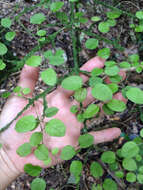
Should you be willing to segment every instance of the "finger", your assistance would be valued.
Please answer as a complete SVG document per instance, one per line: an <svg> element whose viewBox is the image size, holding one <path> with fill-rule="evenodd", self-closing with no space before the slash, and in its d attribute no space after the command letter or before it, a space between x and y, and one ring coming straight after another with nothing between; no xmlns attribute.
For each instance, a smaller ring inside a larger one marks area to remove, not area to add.
<svg viewBox="0 0 143 190"><path fill-rule="evenodd" d="M80 69L81 70L90 72L95 68L100 68L104 67L104 59L97 57L95 57L91 59L83 65ZM60 86L57 90L64 94L64 96L68 97L72 95L74 93L73 91L69 91L64 89ZM80 76L83 80L83 84L84 83L88 80L88 77L83 74L80 74Z"/></svg>
<svg viewBox="0 0 143 190"><path fill-rule="evenodd" d="M96 144L106 142L111 141L116 138L120 136L121 132L122 131L118 128L109 128L111 129L107 129L100 131L95 132L93 131L88 134L91 134L94 138L94 143Z"/></svg>
<svg viewBox="0 0 143 190"><path fill-rule="evenodd" d="M22 87L23 88L30 88L30 90L31 90L29 94L25 96L31 97L35 88L36 83L38 79L39 73L39 68L37 68L25 65L24 66L21 72L20 77L18 84L18 86Z"/></svg>

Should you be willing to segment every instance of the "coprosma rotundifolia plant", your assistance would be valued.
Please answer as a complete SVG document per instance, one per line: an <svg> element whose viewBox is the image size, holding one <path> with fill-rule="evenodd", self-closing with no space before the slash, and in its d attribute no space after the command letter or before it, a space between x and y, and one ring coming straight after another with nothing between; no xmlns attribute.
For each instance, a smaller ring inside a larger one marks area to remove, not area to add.
<svg viewBox="0 0 143 190"><path fill-rule="evenodd" d="M47 63L52 66L41 72L40 76L43 82L47 85L47 89L43 92L28 100L29 103L26 106L12 121L0 130L1 133L9 128L13 121L14 121L39 98L43 98L43 120L49 117L49 121L45 125L44 130L37 132L34 131L42 122L39 118L32 115L25 116L18 120L15 126L16 133L25 133L31 131L33 132L28 142L26 142L17 149L17 154L22 157L25 157L32 153L47 166L51 163L50 153L55 156L59 153L59 149L55 148L49 151L43 142L43 132L55 137L64 137L66 130L66 125L59 119L51 118L61 111L56 107L49 107L45 99L46 95L54 89L57 85L61 85L65 90L74 91L73 98L80 103L80 108L74 105L69 109L76 116L78 121L83 123L84 127L78 140L79 144L79 149L77 150L73 147L69 145L65 146L60 153L61 160L70 160L83 149L87 149L94 146L93 144L94 140L92 135L87 134L86 120L90 120L94 117L98 117L101 110L100 104L102 103L102 111L107 115L113 115L117 112L122 112L126 110L126 104L122 101L113 98L114 94L120 91L124 97L135 104L140 109L143 103L143 92L140 88L133 86L125 86L119 73L121 69L127 72L136 71L139 75L143 69L143 62L138 54L131 54L118 64L115 59L111 59L111 52L110 48L105 47L98 49L99 44L103 42L109 44L122 53L124 49L117 40L111 40L105 38L106 34L112 30L112 28L117 26L119 17L128 16L132 22L128 24L130 29L134 34L142 34L143 30L143 10L137 10L135 14L118 9L98 0L93 0L93 5L95 9L98 4L109 9L104 13L104 17L100 16L98 12L94 13L91 18L87 18L85 14L82 10L82 6L83 1L73 0L68 0L69 12L63 11L65 5L64 1L59 1L41 0L40 2L28 8L27 7L15 17L6 17L1 19L1 31L4 35L0 43L0 71L7 69L8 60L6 59L8 51L7 44L10 44L12 40L16 38L16 31L14 31L12 26L14 22L18 23L29 35L33 35L38 45L31 50L22 60L16 61L13 67L12 72L19 70L25 64L34 67L38 67L42 62ZM90 174L97 179L103 176L104 172L101 162L107 165L110 170L113 171L116 177L121 180L125 180L130 183L138 183L143 184L143 133L141 129L140 136L131 141L127 141L121 148L115 151L109 151L101 152L100 161L96 160L90 164ZM66 61L65 51L60 48L55 48L55 41L59 33L64 30L70 33L72 45L74 67L70 69L69 74L58 78L55 68L64 65ZM79 61L78 57L81 49L77 47L77 43L85 41L84 46L88 51L96 51L98 56L105 59L105 63L104 68L95 68L90 72L83 71L79 69ZM47 36L46 28L52 26L56 26L56 24L46 24L46 15L41 11L35 14L30 17L29 24L37 26L37 32L33 33L22 25L20 18L29 11L36 10L38 7L48 9L55 16L58 21L59 30ZM31 190L44 190L46 187L46 183L43 179L38 177L42 171L41 167L30 164L26 164L24 168L25 172L32 176L36 176L31 185ZM70 174L69 183L77 184L77 190L84 165L80 160L72 160L70 166ZM116 182L110 178L106 178L102 184L93 184L92 190L115 190L118 188ZM83 102L86 98L87 94L87 87L91 87L92 96L98 101L87 106L87 108L83 108ZM13 92L22 97L30 93L30 89L18 86L13 89ZM82 79L79 75L81 72L89 77L88 82L84 85ZM41 50L44 45L50 43L54 47L44 52ZM6 98L12 93L6 92L2 94L2 98ZM104 79L108 77L111 83L107 84ZM97 28L97 33L93 32L93 28ZM40 50L41 56L35 53ZM88 28L84 27L88 24Z"/></svg>

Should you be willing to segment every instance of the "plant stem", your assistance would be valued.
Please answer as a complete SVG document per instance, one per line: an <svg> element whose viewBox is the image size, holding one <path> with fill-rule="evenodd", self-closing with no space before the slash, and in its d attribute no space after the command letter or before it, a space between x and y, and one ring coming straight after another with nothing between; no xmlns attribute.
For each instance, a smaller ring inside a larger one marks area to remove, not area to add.
<svg viewBox="0 0 143 190"><path fill-rule="evenodd" d="M71 17L70 15L71 21L71 36L72 42L73 52L74 66L74 71L77 75L79 73L78 60L77 44L77 34L76 27L74 25L74 15L75 3L71 3Z"/></svg>

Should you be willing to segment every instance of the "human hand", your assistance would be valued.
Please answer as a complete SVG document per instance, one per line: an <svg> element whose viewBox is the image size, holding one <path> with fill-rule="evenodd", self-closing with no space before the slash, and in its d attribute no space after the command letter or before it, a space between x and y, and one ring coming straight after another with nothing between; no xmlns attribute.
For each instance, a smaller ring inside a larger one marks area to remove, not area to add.
<svg viewBox="0 0 143 190"><path fill-rule="evenodd" d="M80 131L84 125L76 120L76 116L70 112L70 106L78 104L75 100L71 101L70 96L74 93L70 91L67 91L60 87L59 87L54 91L47 95L46 99L49 107L55 107L60 108L58 112L53 118L57 118L61 120L65 124L66 128L66 133L64 137L52 137L44 133L43 141L50 151L55 147L61 150L64 146L69 145L76 147L78 146L78 138L80 135ZM0 134L0 141L3 145L4 150L16 168L19 172L23 172L24 164L30 163L34 165L38 165L43 166L42 161L37 160L33 153L28 156L24 157L20 157L16 152L17 148L24 143L29 141L32 132L24 133L18 133L14 130L17 121L14 121L10 127L7 130ZM25 106L28 102L28 100L24 98L16 96L17 95L12 95L8 100L5 105L1 114L0 119L0 126L3 127L13 119ZM25 96L28 98L32 98L33 90L34 92L36 82L38 79L38 68L28 67L30 66L25 66L21 72L20 79L18 85L24 88L27 87L31 89L31 93ZM108 129L96 132L90 132L90 134L94 136L94 144L110 141L116 138L120 135L120 129L116 128ZM35 102L35 106L32 106L22 114L19 118L20 118L26 115L33 115L37 117L41 118L43 111L43 106L42 99ZM85 70L90 72L93 68L98 67L100 68L104 66L104 60L97 57L90 60L85 64L81 67L81 70ZM84 107L91 103L94 99L91 95L91 88L88 89L88 94L86 99L83 103ZM60 156L55 156L57 157L52 156L52 161L50 165L54 165L61 162ZM80 75L85 83L88 79L85 75ZM35 130L36 131L40 131L40 127ZM121 99L121 97L118 93L118 98ZM46 122L52 118L43 121Z"/></svg>

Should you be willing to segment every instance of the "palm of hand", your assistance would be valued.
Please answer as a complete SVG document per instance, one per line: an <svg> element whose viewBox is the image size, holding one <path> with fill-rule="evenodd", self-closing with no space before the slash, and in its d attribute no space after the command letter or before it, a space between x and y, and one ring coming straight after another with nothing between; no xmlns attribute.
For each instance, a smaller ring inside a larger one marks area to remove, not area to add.
<svg viewBox="0 0 143 190"><path fill-rule="evenodd" d="M66 127L66 133L64 137L51 137L44 133L44 143L50 150L56 147L60 149L67 145L71 145L75 147L78 145L78 138L80 134L80 131L82 127L82 124L78 122L74 114L70 112L70 108L73 104L66 92L61 88L59 88L47 96L48 107L57 107L59 110L55 117L63 121ZM14 128L17 121L14 121L10 128L0 135L0 139L6 148L8 154L13 162L17 167L21 171L23 171L23 166L27 163L31 163L35 165L39 165L43 166L42 162L36 159L36 157L32 154L26 157L21 157L17 155L16 151L19 146L26 142L28 142L32 132L24 133L17 133ZM19 97L15 96L10 97L5 106L0 117L0 126L4 126L8 123L26 106L27 102L28 101L24 98ZM18 85L24 87L29 87L31 90L31 94L29 95L29 99L32 95L38 75L37 69L33 68L28 68L28 66L25 70L23 69L20 80ZM98 132L92 132L95 139L95 143L107 141L111 140L117 137L120 133L120 129L114 128ZM43 107L42 100L35 101L35 107L31 106L29 109L24 112L21 117L25 115L33 115L37 117L41 118L43 111ZM95 65L93 62L93 58L89 63L87 63L85 68L86 70L87 65L89 66L87 70L92 70L95 66L100 67L99 61L100 62L102 61L97 59L99 58L94 58ZM52 165L53 165L61 161L59 156L52 158ZM91 97L89 97L87 102L91 101ZM40 131L40 126L35 130ZM91 61L92 66L88 65ZM49 119L44 120L46 123ZM35 77L33 74L34 71ZM32 71L29 70L32 69Z"/></svg>

